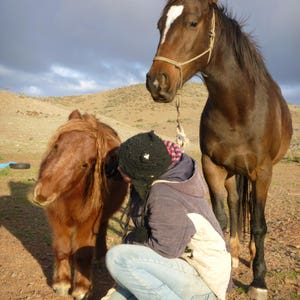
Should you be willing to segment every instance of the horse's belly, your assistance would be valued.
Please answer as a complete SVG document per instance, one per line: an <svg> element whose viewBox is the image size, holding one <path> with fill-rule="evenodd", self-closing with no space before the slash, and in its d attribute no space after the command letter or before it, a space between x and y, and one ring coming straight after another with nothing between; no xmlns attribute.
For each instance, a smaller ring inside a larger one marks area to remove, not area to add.
<svg viewBox="0 0 300 300"><path fill-rule="evenodd" d="M208 152L206 154L211 158L213 162L224 167L231 172L240 174L249 175L254 171L258 163L258 161L256 153L246 146L242 144L238 144L232 145L234 144L218 143L213 143L207 147Z"/></svg>

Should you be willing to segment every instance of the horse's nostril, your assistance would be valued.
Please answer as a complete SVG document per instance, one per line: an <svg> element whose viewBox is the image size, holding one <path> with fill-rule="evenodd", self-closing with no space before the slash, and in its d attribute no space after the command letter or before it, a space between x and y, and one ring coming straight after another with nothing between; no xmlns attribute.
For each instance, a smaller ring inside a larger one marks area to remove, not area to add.
<svg viewBox="0 0 300 300"><path fill-rule="evenodd" d="M165 73L160 73L158 77L158 81L157 83L159 84L160 88L164 90L164 89L168 89L169 85L169 79L167 74Z"/></svg>
<svg viewBox="0 0 300 300"><path fill-rule="evenodd" d="M169 84L168 75L167 77L166 73L161 73L160 76L160 84L161 88L166 89L164 88L168 88L168 82Z"/></svg>

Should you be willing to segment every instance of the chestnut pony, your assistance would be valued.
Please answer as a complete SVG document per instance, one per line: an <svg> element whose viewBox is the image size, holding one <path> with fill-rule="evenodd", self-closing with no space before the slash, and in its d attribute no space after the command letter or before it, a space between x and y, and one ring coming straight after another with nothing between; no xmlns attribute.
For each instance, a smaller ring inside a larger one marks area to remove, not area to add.
<svg viewBox="0 0 300 300"><path fill-rule="evenodd" d="M230 219L230 242L234 266L238 265L239 234L241 225L240 208L244 202L239 196L237 184L243 182L243 195L249 194L250 224L251 240L249 244L253 271L253 280L249 289L250 297L256 299L267 299L267 289L265 281L266 268L264 256L264 240L267 230L265 215L265 205L268 191L271 181L273 165L281 159L288 149L292 133L292 124L289 110L278 86L271 77L255 44L242 30L237 21L230 17L224 8L217 5L217 0L169 0L164 8L158 23L160 34L160 41L151 67L147 75L146 85L154 100L158 102L171 102L182 85L199 71L208 90L208 98L201 116L200 129L200 146L202 154L202 165L204 176L207 182L214 212L223 230L227 227L227 217L224 210L224 201L227 195ZM247 194L248 181L252 192ZM238 181L237 177L246 179Z"/></svg>
<svg viewBox="0 0 300 300"><path fill-rule="evenodd" d="M45 208L49 223L51 227L55 260L53 280L53 288L58 295L67 295L71 287L71 273L74 272L74 280L72 290L72 296L77 300L87 297L91 291L92 260L97 236L97 258L106 253L106 232L109 218L119 209L127 193L127 185L116 172L106 176L105 168L113 164L115 159L115 150L120 146L120 140L116 132L109 126L98 121L94 116L86 114L81 115L79 111L75 110L70 114L68 122L57 129L49 143L48 148L41 163L38 180L34 190L33 203Z"/></svg>

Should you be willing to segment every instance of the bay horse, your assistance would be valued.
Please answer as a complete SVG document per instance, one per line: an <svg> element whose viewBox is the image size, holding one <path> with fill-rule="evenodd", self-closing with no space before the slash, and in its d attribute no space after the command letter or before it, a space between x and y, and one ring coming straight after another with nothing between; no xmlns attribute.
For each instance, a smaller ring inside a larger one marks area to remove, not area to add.
<svg viewBox="0 0 300 300"><path fill-rule="evenodd" d="M37 205L44 208L52 231L52 238L54 253L54 270L52 287L58 295L67 295L72 285L72 272L74 273L72 295L77 300L87 298L92 288L91 279L93 258L96 251L97 259L106 254L106 233L109 219L120 207L124 200L127 193L127 185L118 173L113 171L112 167L115 163L115 152L121 143L117 133L109 126L97 120L93 115L81 114L77 109L70 114L68 122L59 127L52 137L42 160L32 202Z"/></svg>
<svg viewBox="0 0 300 300"><path fill-rule="evenodd" d="M152 65L146 77L146 85L154 101L167 103L173 100L177 92L187 80L197 73L201 73L208 92L208 98L201 115L200 126L200 147L202 154L201 158L203 173L207 183L214 212L223 230L227 228L227 216L224 210L224 201L227 195L230 220L230 244L234 267L238 266L238 258L240 223L240 208L243 202L238 192L238 182L242 183L245 197L248 185L251 190L249 202L250 218L250 261L253 271L253 280L247 292L252 299L267 299L267 288L265 280L266 268L264 256L264 240L267 230L265 215L265 205L268 191L271 181L273 165L281 159L288 149L292 133L292 124L290 112L278 86L272 78L267 69L256 45L250 36L244 33L240 24L230 16L225 8L217 4L217 0L169 0L166 4L158 23L160 39ZM236 179L243 177L246 181Z"/></svg>

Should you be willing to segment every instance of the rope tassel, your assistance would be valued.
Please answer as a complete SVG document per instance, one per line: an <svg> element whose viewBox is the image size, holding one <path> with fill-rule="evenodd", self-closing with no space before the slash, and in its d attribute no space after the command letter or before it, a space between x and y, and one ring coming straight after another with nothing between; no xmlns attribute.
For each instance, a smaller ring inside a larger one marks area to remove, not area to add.
<svg viewBox="0 0 300 300"><path fill-rule="evenodd" d="M176 142L181 149L183 150L184 147L189 143L189 139L187 138L180 120L180 110L181 98L181 94L178 94L176 98L176 102L177 118L176 138Z"/></svg>
<svg viewBox="0 0 300 300"><path fill-rule="evenodd" d="M177 127L176 142L182 150L189 142L189 139L187 138L183 128L182 126L178 124Z"/></svg>

